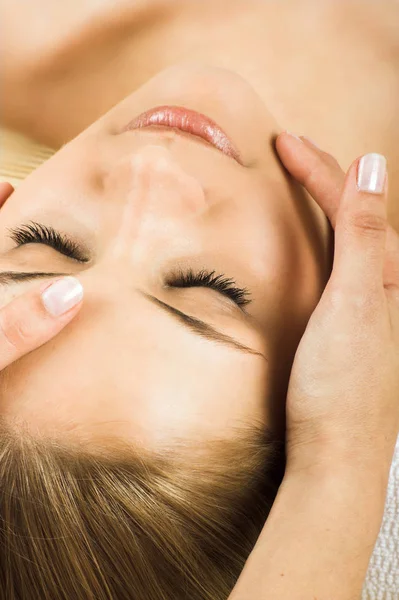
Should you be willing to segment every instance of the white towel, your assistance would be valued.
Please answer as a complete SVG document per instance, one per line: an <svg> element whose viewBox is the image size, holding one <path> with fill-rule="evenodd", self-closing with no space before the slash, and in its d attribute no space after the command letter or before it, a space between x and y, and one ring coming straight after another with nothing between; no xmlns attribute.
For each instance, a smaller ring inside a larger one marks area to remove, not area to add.
<svg viewBox="0 0 399 600"><path fill-rule="evenodd" d="M398 440L391 468L387 495L384 516L380 531L370 562L365 583L363 589L362 600L399 600L399 437Z"/></svg>
<svg viewBox="0 0 399 600"><path fill-rule="evenodd" d="M370 563L362 595L362 600L399 600L399 438L391 470L384 517L380 532ZM0 180L9 181L16 186L32 171L53 154L54 150L37 144L20 135L10 131L0 130Z"/></svg>

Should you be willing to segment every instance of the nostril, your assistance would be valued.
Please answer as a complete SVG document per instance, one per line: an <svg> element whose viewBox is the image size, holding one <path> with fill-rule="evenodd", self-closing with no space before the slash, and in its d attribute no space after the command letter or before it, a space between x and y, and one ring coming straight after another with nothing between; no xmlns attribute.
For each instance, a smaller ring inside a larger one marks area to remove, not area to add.
<svg viewBox="0 0 399 600"><path fill-rule="evenodd" d="M117 197L120 203L125 205L126 211L128 205L132 205L129 210L137 219L148 210L159 217L170 217L173 213L174 218L188 216L193 216L206 210L208 204L203 186L197 176L188 172L181 166L176 158L163 146L152 144L148 144L138 150L124 157L122 161L110 168L104 180L105 194L113 203Z"/></svg>

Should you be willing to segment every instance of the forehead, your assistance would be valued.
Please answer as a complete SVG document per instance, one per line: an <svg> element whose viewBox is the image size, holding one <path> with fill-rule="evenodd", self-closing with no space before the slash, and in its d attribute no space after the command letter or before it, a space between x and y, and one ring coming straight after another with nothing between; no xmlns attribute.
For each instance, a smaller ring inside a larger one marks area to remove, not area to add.
<svg viewBox="0 0 399 600"><path fill-rule="evenodd" d="M177 328L166 320L166 316L147 313L137 305L135 317L126 317L125 307L121 301L119 316L113 311L94 311L95 314L82 314L54 339L14 364L0 376L2 415L20 418L43 430L74 431L101 435L105 433L138 438L151 442L173 431L203 430L216 433L228 427L231 420L245 418L262 409L266 376L260 360L222 347L214 346Z"/></svg>

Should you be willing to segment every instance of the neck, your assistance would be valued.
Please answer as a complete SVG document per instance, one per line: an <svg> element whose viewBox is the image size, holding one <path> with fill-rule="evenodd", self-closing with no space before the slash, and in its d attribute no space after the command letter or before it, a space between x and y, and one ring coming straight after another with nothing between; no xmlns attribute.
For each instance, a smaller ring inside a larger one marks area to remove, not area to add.
<svg viewBox="0 0 399 600"><path fill-rule="evenodd" d="M36 77L30 98L32 116L27 132L39 141L56 148L77 135L90 124L158 72L174 64L184 62L212 65L235 71L249 82L280 124L286 125L286 117L289 113L282 99L288 96L282 92L285 58L288 51L275 28L276 20L284 19L284 30L294 32L293 15L284 2L284 9L254 0L204 0L200 2L154 0L148 4L140 2L132 9L123 2L112 18L103 11L97 18L84 19L72 36L60 42L56 52L45 62L45 71ZM44 115L41 109L44 95L48 109Z"/></svg>
<svg viewBox="0 0 399 600"><path fill-rule="evenodd" d="M292 16L296 11L291 7L292 12L275 4L271 5L265 1L235 0L213 0L206 3L186 3L186 9L178 16L173 14L170 21L170 29L165 29L165 37L159 40L160 53L167 44L167 37L171 34L176 39L174 56L175 62L190 62L229 69L241 75L255 90L279 123L284 123L285 109L283 95L279 96L284 71L289 63L287 43L281 39L280 28L276 28L276 23L282 24L287 35L294 35L295 27ZM287 0L283 5L292 5L291 1Z"/></svg>

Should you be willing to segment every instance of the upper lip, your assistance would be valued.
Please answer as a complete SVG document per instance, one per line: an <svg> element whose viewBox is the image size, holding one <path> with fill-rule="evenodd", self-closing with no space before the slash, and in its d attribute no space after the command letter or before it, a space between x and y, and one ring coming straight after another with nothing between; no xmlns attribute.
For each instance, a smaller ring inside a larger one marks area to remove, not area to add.
<svg viewBox="0 0 399 600"><path fill-rule="evenodd" d="M122 132L129 130L147 127L152 125L163 126L176 129L193 135L202 138L227 155L235 159L239 164L243 165L239 152L222 128L212 119L203 114L196 111L179 106L174 106L162 105L146 111L138 116L127 124L122 130Z"/></svg>

